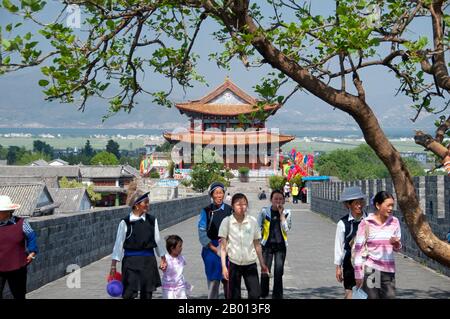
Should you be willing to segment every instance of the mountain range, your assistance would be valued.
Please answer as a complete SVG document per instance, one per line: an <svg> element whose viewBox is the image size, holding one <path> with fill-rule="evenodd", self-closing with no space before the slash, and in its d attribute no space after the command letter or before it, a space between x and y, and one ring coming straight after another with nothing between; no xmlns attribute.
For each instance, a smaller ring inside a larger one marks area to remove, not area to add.
<svg viewBox="0 0 450 319"><path fill-rule="evenodd" d="M79 111L75 105L46 101L37 82L43 78L38 69L14 74L10 74L0 77L0 111L2 115L0 119L0 127L33 127L38 128L47 127L82 128L113 128L117 129L126 128L171 129L181 126L186 126L188 121L187 116L183 115L175 108L166 108L153 104L150 96L140 96L136 99L138 103L130 113L120 112L102 122L102 118L108 113L108 104L106 100L95 98L90 100L84 112ZM314 130L327 131L352 130L359 131L354 120L347 114L337 109L333 109L318 99L310 95L302 94L293 98L274 115L269 118L266 126L283 130ZM383 128L421 129L430 130L436 117L431 115L421 116L417 123L411 123L410 118L414 117L414 111L408 106L407 99L401 104L394 107L378 99L374 110ZM208 87L198 96L194 92L183 95L174 96L174 101L184 101L196 99L210 92L212 88ZM254 95L251 88L243 87L250 95ZM235 83L239 86L243 84L234 79ZM196 89L197 93L203 90Z"/></svg>

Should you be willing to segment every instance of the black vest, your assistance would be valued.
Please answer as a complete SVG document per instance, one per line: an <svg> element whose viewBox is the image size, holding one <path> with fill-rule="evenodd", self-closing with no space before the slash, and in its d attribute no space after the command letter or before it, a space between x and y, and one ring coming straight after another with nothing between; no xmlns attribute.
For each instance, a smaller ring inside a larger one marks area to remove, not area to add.
<svg viewBox="0 0 450 319"><path fill-rule="evenodd" d="M207 218L207 235L209 239L214 240L219 240L218 234L221 223L224 218L232 214L232 208L228 204L224 204L224 209L218 209L216 205L212 204L204 208Z"/></svg>
<svg viewBox="0 0 450 319"><path fill-rule="evenodd" d="M280 215L278 211L273 211L270 207L271 212L271 216L269 232L269 237L267 241L267 243L278 246L284 246L285 242L283 237L281 228Z"/></svg>
<svg viewBox="0 0 450 319"><path fill-rule="evenodd" d="M350 221L348 220L349 216L348 214L343 217L340 220L344 223L345 227L345 236L344 241L345 257L343 258L350 258L351 254L351 251L350 242L356 235L358 228L359 224L364 217L366 217L364 214L361 219L358 221L354 219Z"/></svg>
<svg viewBox="0 0 450 319"><path fill-rule="evenodd" d="M155 237L154 231L155 225L155 217L147 214L145 216L145 221L141 219L131 222L129 216L123 219L127 225L127 229L126 238L123 247L128 250L145 250L152 249L157 247L154 237Z"/></svg>

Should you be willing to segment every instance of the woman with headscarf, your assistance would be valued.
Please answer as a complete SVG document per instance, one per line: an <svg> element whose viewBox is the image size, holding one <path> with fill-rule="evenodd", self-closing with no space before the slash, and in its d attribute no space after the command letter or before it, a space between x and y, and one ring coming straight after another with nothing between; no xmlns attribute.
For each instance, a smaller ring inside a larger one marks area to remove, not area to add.
<svg viewBox="0 0 450 319"><path fill-rule="evenodd" d="M131 208L131 213L126 217L122 219L119 225L116 240L113 251L110 275L114 279L116 272L116 263L122 261L122 278L123 290L122 297L125 299L135 299L140 291L140 299L151 299L154 290L161 286L161 281L155 256L155 252L161 259L160 269L165 270L167 266L165 257L166 251L164 243L161 241L157 219L153 216L147 213L149 209L149 200L148 196L149 192L144 192L140 190L136 190L129 195L128 204Z"/></svg>
<svg viewBox="0 0 450 319"><path fill-rule="evenodd" d="M13 216L14 211L21 206L17 204L13 204L9 196L0 195L0 300L7 281L12 294L15 299L25 299L26 293L27 271L27 267L36 257L38 250L36 243L36 235L29 223L25 219Z"/></svg>
<svg viewBox="0 0 450 319"><path fill-rule="evenodd" d="M199 239L202 246L202 253L201 253L205 268L205 272L207 277L208 287L208 299L218 299L220 282L223 281L225 297L227 299L227 282L223 279L220 255L219 238L218 234L222 220L226 217L231 215L232 211L231 206L223 202L225 193L225 186L219 182L213 182L209 189L209 194L211 198L211 204L201 210L198 226Z"/></svg>

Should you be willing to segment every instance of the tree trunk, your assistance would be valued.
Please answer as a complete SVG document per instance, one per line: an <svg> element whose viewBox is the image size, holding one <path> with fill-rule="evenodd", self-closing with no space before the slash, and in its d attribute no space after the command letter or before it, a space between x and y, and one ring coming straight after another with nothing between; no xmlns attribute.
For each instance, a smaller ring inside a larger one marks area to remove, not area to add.
<svg viewBox="0 0 450 319"><path fill-rule="evenodd" d="M360 81L356 82L359 96L354 95L338 90L323 82L284 54L269 41L259 29L247 12L248 1L242 1L242 6L233 9L234 15L228 15L222 12L216 13L218 18L223 21L232 34L234 26L238 25L240 32L253 35L252 44L270 66L280 71L311 93L327 103L351 115L356 121L361 129L368 144L382 161L388 169L393 181L397 196L398 204L411 234L421 250L429 257L445 265L450 267L450 245L442 241L434 235L420 207L415 191L413 181L407 169L398 152L391 144L380 127L376 117L364 99L364 92ZM206 3L205 8L211 12L215 12L214 8Z"/></svg>
<svg viewBox="0 0 450 319"><path fill-rule="evenodd" d="M368 144L375 152L389 170L396 191L398 203L409 230L421 251L431 258L445 265L450 267L450 246L435 236L420 207L412 179L399 153L391 144L382 130L375 115L362 98L337 90L321 81L287 57L262 36L260 35L253 40L253 44L256 49L272 66L288 76L301 86L322 100L352 116L360 127ZM250 33L257 34L257 29L250 17L246 17L246 24Z"/></svg>
<svg viewBox="0 0 450 319"><path fill-rule="evenodd" d="M364 102L363 105L358 106L357 114L351 114L360 127L368 144L372 148L388 169L392 178L396 191L398 204L407 224L409 230L420 249L429 257L447 266L450 266L450 245L449 245L435 236L420 207L419 201L416 195L415 189L412 178L409 173L399 153L391 144L380 127L375 115Z"/></svg>

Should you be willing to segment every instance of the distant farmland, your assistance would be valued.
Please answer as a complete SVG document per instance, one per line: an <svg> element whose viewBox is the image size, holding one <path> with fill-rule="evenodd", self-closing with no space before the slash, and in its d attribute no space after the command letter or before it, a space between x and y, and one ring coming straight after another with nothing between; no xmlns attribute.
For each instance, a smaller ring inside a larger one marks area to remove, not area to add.
<svg viewBox="0 0 450 319"><path fill-rule="evenodd" d="M40 140L47 143L56 149L65 149L69 147L72 148L83 148L88 138L91 145L94 149L105 149L108 140L112 139L120 145L120 149L128 150L132 150L144 147L144 139L120 139L108 137L109 138L97 138L75 137L47 138L35 137L0 137L0 144L4 147L13 146L17 146L21 147L23 146L27 149L32 150L34 140Z"/></svg>
<svg viewBox="0 0 450 319"><path fill-rule="evenodd" d="M365 143L365 141L361 139L321 139L311 140L297 139L287 144L282 147L283 151L288 151L294 148L298 151L305 153L311 153L314 151L321 151L326 152L331 151L337 149L350 149L354 148L359 145ZM424 150L422 146L415 144L413 140L399 139L395 139L390 141L396 149L401 152L423 152Z"/></svg>
<svg viewBox="0 0 450 319"><path fill-rule="evenodd" d="M45 142L57 149L76 148L83 148L88 138L93 149L105 149L108 140L112 139L118 143L123 150L132 150L144 147L145 140L142 138L134 138L122 139L114 137L57 137L53 138L31 137L0 137L0 143L3 147L14 146L24 147L30 150L33 149L33 140L40 140ZM310 153L314 151L322 151L326 152L338 149L351 149L365 142L361 139L346 139L318 138L308 139L298 138L282 147L283 151L288 151L294 148L303 153ZM408 151L417 152L423 152L423 147L419 146L409 139L395 139L390 141L398 151L404 152Z"/></svg>

